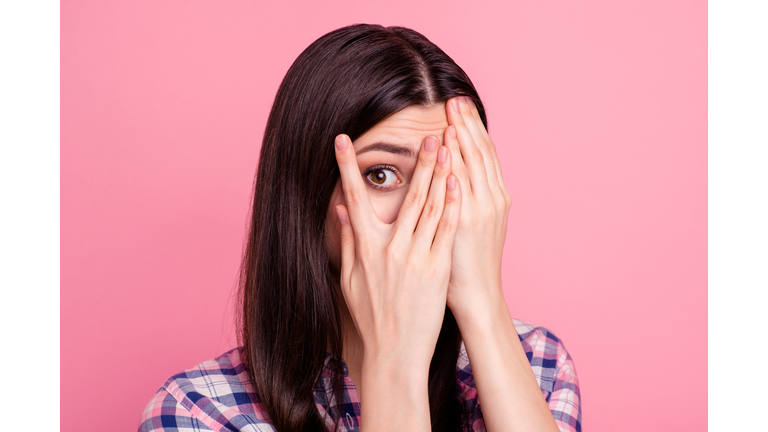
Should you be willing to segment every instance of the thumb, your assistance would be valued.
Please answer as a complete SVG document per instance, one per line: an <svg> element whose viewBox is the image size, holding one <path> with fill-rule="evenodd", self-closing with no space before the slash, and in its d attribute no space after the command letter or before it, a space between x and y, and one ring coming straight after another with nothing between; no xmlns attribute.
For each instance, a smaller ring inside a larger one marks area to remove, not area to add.
<svg viewBox="0 0 768 432"><path fill-rule="evenodd" d="M355 259L355 241L354 232L350 222L348 210L345 205L337 205L335 208L341 227L341 264L340 275L343 288L350 279Z"/></svg>

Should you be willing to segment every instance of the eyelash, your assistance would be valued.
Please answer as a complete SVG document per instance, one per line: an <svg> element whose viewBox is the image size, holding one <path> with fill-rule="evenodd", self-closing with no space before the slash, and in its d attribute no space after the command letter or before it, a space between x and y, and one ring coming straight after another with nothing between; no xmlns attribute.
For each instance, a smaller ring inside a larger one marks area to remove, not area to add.
<svg viewBox="0 0 768 432"><path fill-rule="evenodd" d="M398 178L399 171L394 167L390 165L377 165L366 169L362 176L367 180L368 184L377 189L384 190L392 189L392 186L381 186L374 183L368 178L370 174L378 170L387 170L392 171Z"/></svg>

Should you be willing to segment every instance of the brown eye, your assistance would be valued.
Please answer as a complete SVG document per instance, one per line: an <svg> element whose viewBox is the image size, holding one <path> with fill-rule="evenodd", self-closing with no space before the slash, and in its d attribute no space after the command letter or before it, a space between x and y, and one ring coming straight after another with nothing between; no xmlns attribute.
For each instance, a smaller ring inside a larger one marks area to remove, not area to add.
<svg viewBox="0 0 768 432"><path fill-rule="evenodd" d="M373 182L380 185L385 183L386 179L386 174L383 169L379 169L371 173L370 177Z"/></svg>
<svg viewBox="0 0 768 432"><path fill-rule="evenodd" d="M374 187L385 187L394 186L398 181L395 167L383 166L376 166L368 170L364 175Z"/></svg>

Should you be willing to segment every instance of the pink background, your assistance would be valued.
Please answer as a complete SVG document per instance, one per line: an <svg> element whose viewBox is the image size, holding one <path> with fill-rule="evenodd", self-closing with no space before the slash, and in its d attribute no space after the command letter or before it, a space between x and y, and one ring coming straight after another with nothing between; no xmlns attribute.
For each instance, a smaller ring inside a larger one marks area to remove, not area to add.
<svg viewBox="0 0 768 432"><path fill-rule="evenodd" d="M360 1L308 2L300 7L290 2L112 1L79 0L61 3L61 431L89 429L135 430L144 405L168 376L234 347L233 295L260 141L277 85L296 56L321 34L356 21L400 25L420 31L451 55L471 76L486 104L491 130L513 200L504 259L505 291L513 316L548 327L564 340L575 361L581 384L585 431L705 430L707 417L707 3L703 1L496 1L473 6L466 2Z"/></svg>

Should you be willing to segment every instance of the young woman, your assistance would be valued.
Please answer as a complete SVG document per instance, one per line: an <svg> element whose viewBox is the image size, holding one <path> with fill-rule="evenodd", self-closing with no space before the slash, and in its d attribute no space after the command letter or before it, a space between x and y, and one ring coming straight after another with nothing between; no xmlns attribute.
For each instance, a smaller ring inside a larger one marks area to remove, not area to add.
<svg viewBox="0 0 768 432"><path fill-rule="evenodd" d="M572 360L560 340L547 330L511 318L501 288L501 259L510 200L487 125L483 104L469 78L454 61L420 34L406 28L357 25L336 30L318 39L297 58L281 84L266 127L254 190L251 227L241 269L241 347L170 378L146 406L140 431L303 431L332 430L399 431L404 430L581 431L581 415L578 383Z"/></svg>

